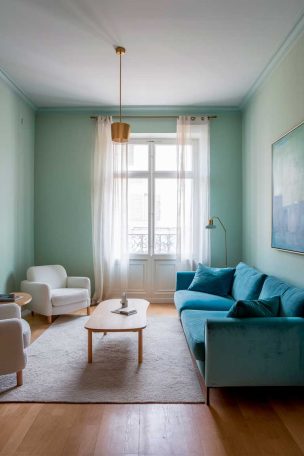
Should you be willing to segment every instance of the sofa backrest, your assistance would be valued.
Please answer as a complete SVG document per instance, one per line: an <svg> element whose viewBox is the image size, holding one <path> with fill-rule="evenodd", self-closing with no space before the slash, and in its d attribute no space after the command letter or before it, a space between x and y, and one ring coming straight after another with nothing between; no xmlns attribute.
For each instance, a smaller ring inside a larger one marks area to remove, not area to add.
<svg viewBox="0 0 304 456"><path fill-rule="evenodd" d="M65 270L62 266L58 265L49 265L45 266L36 266L30 267L27 271L27 280L35 282L41 282L46 283L52 288L66 288L67 274Z"/></svg>
<svg viewBox="0 0 304 456"><path fill-rule="evenodd" d="M264 282L266 278L266 275L242 262L237 265L235 272L232 290L232 295L235 300L248 300L257 299L259 296Z"/></svg>
<svg viewBox="0 0 304 456"><path fill-rule="evenodd" d="M291 317L304 317L304 289L302 289L291 286L284 282L274 277L269 276L265 281L262 289L259 298L262 299L268 298L274 296L281 296L280 316Z"/></svg>

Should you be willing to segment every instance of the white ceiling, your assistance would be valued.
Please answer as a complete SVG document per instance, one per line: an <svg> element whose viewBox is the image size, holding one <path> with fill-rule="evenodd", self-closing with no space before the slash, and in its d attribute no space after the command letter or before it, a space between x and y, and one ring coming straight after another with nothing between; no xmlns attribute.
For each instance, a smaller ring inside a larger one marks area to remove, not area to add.
<svg viewBox="0 0 304 456"><path fill-rule="evenodd" d="M118 104L118 69L119 60L114 51L115 44L127 47L127 54L123 58L123 105L183 105L234 106L239 104L259 75L279 48L302 14L304 6L304 0L0 0L0 66L9 77L30 99L37 107L68 106L109 106Z"/></svg>

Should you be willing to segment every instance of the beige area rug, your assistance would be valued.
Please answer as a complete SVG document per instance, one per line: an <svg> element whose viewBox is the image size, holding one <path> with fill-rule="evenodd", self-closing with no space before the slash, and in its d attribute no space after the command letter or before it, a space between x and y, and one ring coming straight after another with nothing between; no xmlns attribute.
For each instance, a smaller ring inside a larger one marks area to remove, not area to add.
<svg viewBox="0 0 304 456"><path fill-rule="evenodd" d="M62 316L28 348L28 362L24 372L24 385L18 388L15 387L16 375L0 376L0 402L51 402L74 403L199 403L204 401L199 383L179 320L175 317L150 317L144 333L144 358L141 367L137 362L137 333L109 333L105 336L100 333L93 334L93 364L87 364L87 332L84 325L88 317L78 316Z"/></svg>

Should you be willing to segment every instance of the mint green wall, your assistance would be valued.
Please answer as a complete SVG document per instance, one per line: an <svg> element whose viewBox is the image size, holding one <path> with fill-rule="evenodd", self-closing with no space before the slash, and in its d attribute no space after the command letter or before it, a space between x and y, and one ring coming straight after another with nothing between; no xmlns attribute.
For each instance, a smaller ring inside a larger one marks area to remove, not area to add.
<svg viewBox="0 0 304 456"><path fill-rule="evenodd" d="M34 111L0 78L0 180L1 184L0 199L0 292L18 290L20 285L20 280L24 279L27 267L33 264L34 258L34 229L33 225L34 217L34 143L35 116Z"/></svg>
<svg viewBox="0 0 304 456"><path fill-rule="evenodd" d="M267 273L276 275L298 285L304 285L304 256L280 251L271 248L271 145L279 137L304 120L304 35L294 45L281 63L273 70L264 83L249 101L243 112L243 211L243 253L245 261L256 266Z"/></svg>
<svg viewBox="0 0 304 456"><path fill-rule="evenodd" d="M64 265L70 274L81 274L93 277L90 202L90 170L94 141L94 121L89 118L91 112L42 112L37 113L36 132L35 178L35 264L59 263ZM241 114L236 111L224 112L218 112L218 119L211 121L211 206L213 215L219 215L227 226L230 264L235 264L241 259ZM133 133L149 133L176 132L176 121L171 119L159 120L134 119L131 124ZM220 229L212 231L212 264L217 265L223 264L223 234ZM176 111L166 111L166 114L182 113L180 108ZM197 112L207 112L201 108L197 108ZM142 111L137 110L138 115ZM158 113L164 113L159 109Z"/></svg>

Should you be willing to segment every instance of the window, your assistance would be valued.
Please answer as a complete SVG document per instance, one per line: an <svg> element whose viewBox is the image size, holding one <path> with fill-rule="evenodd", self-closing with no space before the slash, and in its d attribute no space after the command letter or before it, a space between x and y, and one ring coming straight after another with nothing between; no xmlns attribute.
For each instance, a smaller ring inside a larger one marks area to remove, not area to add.
<svg viewBox="0 0 304 456"><path fill-rule="evenodd" d="M134 140L129 144L128 155L128 225L129 253L143 255L174 255L176 251L177 198L177 149L173 140L162 140L153 141L143 140ZM192 146L189 146L189 152L186 158L186 187L190 192L192 173Z"/></svg>

